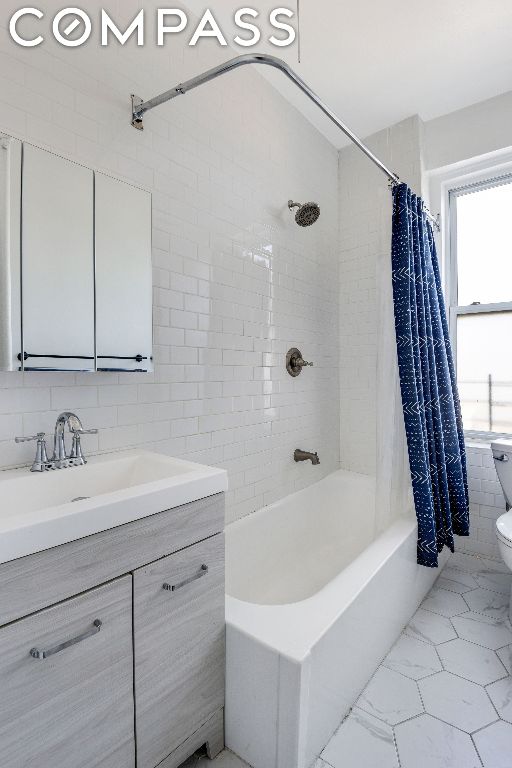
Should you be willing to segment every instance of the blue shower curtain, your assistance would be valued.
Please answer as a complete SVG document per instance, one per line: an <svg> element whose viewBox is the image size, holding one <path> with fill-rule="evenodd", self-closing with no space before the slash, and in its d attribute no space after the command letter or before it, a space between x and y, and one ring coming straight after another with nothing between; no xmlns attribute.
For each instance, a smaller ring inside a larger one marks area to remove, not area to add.
<svg viewBox="0 0 512 768"><path fill-rule="evenodd" d="M392 273L396 339L401 392L414 499L418 523L417 559L419 564L437 568L439 554L445 545L454 552L454 535L469 536L469 513L465 448L460 407L435 244L431 226L424 212L423 202L404 183L394 187L393 198L392 250Z"/></svg>

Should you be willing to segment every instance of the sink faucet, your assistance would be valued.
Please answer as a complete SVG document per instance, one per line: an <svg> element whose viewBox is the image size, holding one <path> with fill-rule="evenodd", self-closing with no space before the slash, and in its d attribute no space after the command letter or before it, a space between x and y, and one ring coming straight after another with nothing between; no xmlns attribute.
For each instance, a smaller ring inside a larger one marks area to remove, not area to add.
<svg viewBox="0 0 512 768"><path fill-rule="evenodd" d="M313 465L320 465L320 460L317 452L313 453L301 450L302 449L295 449L294 456L294 461L297 462L311 460Z"/></svg>
<svg viewBox="0 0 512 768"><path fill-rule="evenodd" d="M85 464L86 462L81 449L80 439L81 435L85 433L80 419L73 412L63 412L58 416L55 427L54 434L54 449L51 461L55 464L56 468L64 468L78 464ZM65 430L66 424L73 437L71 452L67 455L65 443ZM91 433L96 433L98 430L87 430Z"/></svg>
<svg viewBox="0 0 512 768"><path fill-rule="evenodd" d="M53 469L60 469L87 464L81 448L81 435L86 434L95 434L99 431L95 429L84 430L80 419L73 412L62 412L57 419L54 432L54 448L52 457L48 460L45 436L44 431L30 437L15 437L15 443L37 440L36 456L31 467L31 472L42 472ZM66 452L65 439L65 430L66 424L73 436L70 454Z"/></svg>

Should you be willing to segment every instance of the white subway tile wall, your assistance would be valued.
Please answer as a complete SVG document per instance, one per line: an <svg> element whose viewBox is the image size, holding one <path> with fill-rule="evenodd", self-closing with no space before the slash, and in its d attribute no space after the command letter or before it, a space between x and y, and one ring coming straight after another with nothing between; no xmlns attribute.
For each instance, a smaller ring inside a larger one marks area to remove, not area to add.
<svg viewBox="0 0 512 768"><path fill-rule="evenodd" d="M35 50L14 46L5 27L0 26L0 130L150 189L153 194L154 327L155 374L0 373L0 468L29 463L34 445L15 445L14 436L43 430L51 433L58 413L67 408L78 412L86 427L99 427L99 436L83 438L86 453L138 446L228 469L227 521L232 521L324 476L339 466L338 169L336 151L256 70L244 69L148 113L143 134L130 127L129 93L150 97L232 55L209 40L190 50L185 36L175 34L164 49L110 46L101 50L93 43L78 49L61 48L49 40ZM298 228L286 206L289 198L318 201L322 211L319 221L309 229ZM296 345L315 365L293 380L285 371L285 352ZM296 447L319 452L320 466L293 463L293 452ZM111 9L120 25L132 19L132 3L117 3Z"/></svg>
<svg viewBox="0 0 512 768"><path fill-rule="evenodd" d="M482 446L468 443L466 447L468 468L468 480L470 503L470 536L456 538L457 550L501 559L495 535L495 523L497 518L505 512L505 501L495 468L490 446Z"/></svg>
<svg viewBox="0 0 512 768"><path fill-rule="evenodd" d="M339 162L340 196L340 311L341 461L344 468L367 474L375 474L377 467L377 423L379 331L380 298L378 287L379 261L390 258L392 198L387 179L357 148L351 146L341 150ZM367 142L372 151L419 194L421 189L421 123L418 117L412 117L368 138Z"/></svg>

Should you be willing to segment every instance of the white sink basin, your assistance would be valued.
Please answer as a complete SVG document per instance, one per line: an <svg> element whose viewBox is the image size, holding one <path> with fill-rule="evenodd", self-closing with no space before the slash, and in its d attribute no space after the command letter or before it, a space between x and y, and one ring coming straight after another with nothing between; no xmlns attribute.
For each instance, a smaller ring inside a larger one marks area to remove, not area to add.
<svg viewBox="0 0 512 768"><path fill-rule="evenodd" d="M32 474L26 468L0 472L0 563L5 562L127 523L223 491L227 490L227 473L222 470L149 452L131 451L93 457L83 466Z"/></svg>

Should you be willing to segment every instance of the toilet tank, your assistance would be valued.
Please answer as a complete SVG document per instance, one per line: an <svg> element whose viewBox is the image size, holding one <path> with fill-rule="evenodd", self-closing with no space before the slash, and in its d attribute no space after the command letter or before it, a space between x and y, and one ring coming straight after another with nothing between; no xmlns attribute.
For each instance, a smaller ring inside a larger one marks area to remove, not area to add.
<svg viewBox="0 0 512 768"><path fill-rule="evenodd" d="M512 440L504 439L491 443L491 448L497 473L507 504L507 510L512 506Z"/></svg>

